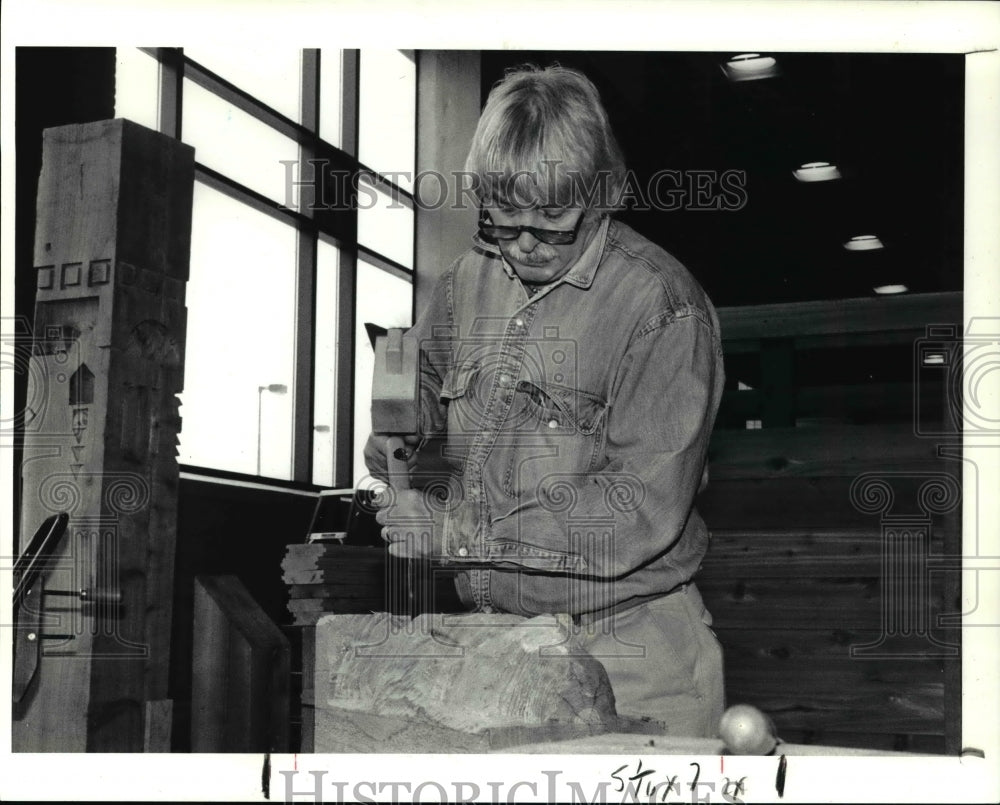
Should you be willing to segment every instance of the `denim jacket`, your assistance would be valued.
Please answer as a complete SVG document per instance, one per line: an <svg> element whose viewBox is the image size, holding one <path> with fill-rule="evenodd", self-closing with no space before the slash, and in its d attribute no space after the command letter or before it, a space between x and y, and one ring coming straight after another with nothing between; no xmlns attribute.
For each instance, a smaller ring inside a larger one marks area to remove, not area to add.
<svg viewBox="0 0 1000 805"><path fill-rule="evenodd" d="M698 283L677 260L624 224L605 218L583 255L561 279L530 294L495 248L480 239L448 269L437 285L429 306L411 332L420 342L421 416L425 433L447 437L435 442L454 472L433 518L443 544L442 560L458 570L458 592L469 608L531 615L556 612L578 614L625 607L668 592L691 579L706 552L709 534L692 501L707 480L706 453L724 382L719 326L714 308Z"/></svg>

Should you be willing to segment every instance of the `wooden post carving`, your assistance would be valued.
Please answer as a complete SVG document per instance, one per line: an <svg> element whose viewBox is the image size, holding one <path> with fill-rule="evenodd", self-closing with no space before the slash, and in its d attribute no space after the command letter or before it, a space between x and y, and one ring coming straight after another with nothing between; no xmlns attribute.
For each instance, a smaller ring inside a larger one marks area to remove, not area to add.
<svg viewBox="0 0 1000 805"><path fill-rule="evenodd" d="M178 481L177 440L180 424L176 394L182 390L194 164L193 148L126 120L114 120L49 129L44 134L34 254L37 295L28 399L35 406L26 415L22 494L21 548L44 518L59 510L69 513L69 529L47 587L71 591L121 591L121 604L46 594L42 602L43 630L68 636L44 642L38 676L14 711L13 742L14 751L169 751L168 677Z"/></svg>

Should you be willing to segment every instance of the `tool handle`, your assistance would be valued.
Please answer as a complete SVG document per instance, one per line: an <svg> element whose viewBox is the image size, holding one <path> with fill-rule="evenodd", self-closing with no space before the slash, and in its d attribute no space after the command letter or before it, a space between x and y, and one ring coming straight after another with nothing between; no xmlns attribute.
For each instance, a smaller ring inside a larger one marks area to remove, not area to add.
<svg viewBox="0 0 1000 805"><path fill-rule="evenodd" d="M397 456L407 454L409 450L405 445L401 437L397 436L390 436L386 438L385 449L389 482L391 486L398 490L405 490L410 488L409 468L406 460Z"/></svg>

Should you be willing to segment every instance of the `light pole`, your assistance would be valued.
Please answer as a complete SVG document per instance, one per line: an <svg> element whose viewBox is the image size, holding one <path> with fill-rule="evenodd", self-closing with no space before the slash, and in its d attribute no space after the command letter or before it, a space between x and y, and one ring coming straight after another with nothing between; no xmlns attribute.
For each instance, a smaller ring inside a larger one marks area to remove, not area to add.
<svg viewBox="0 0 1000 805"><path fill-rule="evenodd" d="M276 394L283 394L287 393L287 386L283 384L258 385L258 405L257 438L256 475L261 476L261 444L262 422L262 395L264 391Z"/></svg>

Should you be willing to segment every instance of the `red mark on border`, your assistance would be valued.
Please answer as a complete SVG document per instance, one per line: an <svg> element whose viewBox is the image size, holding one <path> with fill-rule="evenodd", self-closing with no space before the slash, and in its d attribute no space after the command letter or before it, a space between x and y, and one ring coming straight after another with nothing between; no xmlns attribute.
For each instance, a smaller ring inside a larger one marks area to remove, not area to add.
<svg viewBox="0 0 1000 805"><path fill-rule="evenodd" d="M724 771L724 756L720 756L720 774L725 772Z"/></svg>

